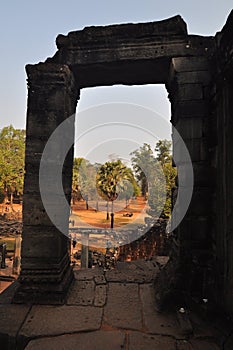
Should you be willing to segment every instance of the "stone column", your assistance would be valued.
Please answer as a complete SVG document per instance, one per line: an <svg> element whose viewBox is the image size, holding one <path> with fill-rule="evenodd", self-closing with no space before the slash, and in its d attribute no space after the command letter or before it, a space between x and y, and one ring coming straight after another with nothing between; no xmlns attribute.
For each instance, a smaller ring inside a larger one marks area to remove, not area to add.
<svg viewBox="0 0 233 350"><path fill-rule="evenodd" d="M81 268L88 268L89 252L89 233L88 233L84 232L86 233L81 233L81 245L82 243L81 252Z"/></svg>
<svg viewBox="0 0 233 350"><path fill-rule="evenodd" d="M207 57L181 57L172 59L171 65L170 80L168 87L169 95L172 107L172 117L171 122L182 138L189 152L193 166L194 184L193 192L191 202L187 213L175 232L176 242L175 246L179 253L179 264L182 277L182 289L193 295L203 298L210 292L211 277L211 259L212 255L211 236L211 196L213 184L214 172L210 165L208 138L209 98L209 86L211 78L211 74L210 69L211 65ZM187 178L187 165L182 156L180 140L173 134L173 148L179 175L179 186L184 186L180 183ZM178 203L178 210L183 203Z"/></svg>
<svg viewBox="0 0 233 350"><path fill-rule="evenodd" d="M61 233L59 229L48 214L42 202L39 183L40 161L45 147L51 135L61 123L75 113L76 105L79 92L75 85L73 75L68 66L64 65L48 63L42 63L35 65L28 65L26 68L28 76L28 100L26 146L25 173L23 212L23 222L21 268L19 279L20 285L14 297L14 302L21 303L57 304L63 303L73 275L68 252L68 237L69 211L64 206L60 193L53 193L47 197L51 199L49 204L57 214L65 232ZM68 132L53 144L53 153L48 162L48 166L59 167L62 151L67 142L71 145L74 141L74 117L69 120L70 126ZM70 204L71 194L73 158L73 145L68 152L62 167L62 180L64 191L68 204ZM54 187L54 179L49 177L44 179L47 183L48 190Z"/></svg>
<svg viewBox="0 0 233 350"><path fill-rule="evenodd" d="M177 137L177 132L173 128L173 155L179 175L178 182L179 189L184 193L190 190L188 178L188 164L181 151L181 145L183 140L190 154L194 178L192 198L188 210L183 219L173 233L173 242L170 260L159 276L156 282L156 299L159 305L163 306L167 298L176 296L180 302L184 302L184 293L199 298L208 298L213 288L212 263L213 248L211 238L212 233L211 216L211 201L212 181L214 174L210 166L208 145L209 93L209 86L211 78L210 66L207 57L196 57L179 57L172 59L171 64L170 77L167 86L171 103L172 115L171 121L181 137ZM176 221L186 196L181 199L177 198L177 202L174 209L174 216Z"/></svg>
<svg viewBox="0 0 233 350"><path fill-rule="evenodd" d="M226 24L221 32L217 33L216 37L217 47L217 54L216 69L213 86L211 92L212 116L211 127L215 136L212 146L212 161L216 170L216 194L214 206L215 212L215 233L214 237L216 260L215 266L216 274L216 285L214 289L216 303L222 307L227 314L233 314L233 299L232 297L233 285L233 198L232 194L233 188L233 58L232 54L233 50L233 12L231 12Z"/></svg>

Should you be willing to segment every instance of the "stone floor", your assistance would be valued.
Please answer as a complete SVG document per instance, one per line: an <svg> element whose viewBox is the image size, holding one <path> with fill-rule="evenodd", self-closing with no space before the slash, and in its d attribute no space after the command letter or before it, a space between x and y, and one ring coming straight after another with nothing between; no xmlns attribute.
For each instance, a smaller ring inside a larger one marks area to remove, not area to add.
<svg viewBox="0 0 233 350"><path fill-rule="evenodd" d="M185 316L175 309L171 312L160 312L156 309L156 305L154 297L155 293L153 282L159 270L159 264L155 261L137 261L129 263L119 263L116 270L106 271L99 268L75 271L75 279L70 289L66 304L62 306L31 306L10 304L9 293L4 293L0 298L0 349L53 350L69 350L73 349L86 350L145 350L151 349L166 350L208 350L229 349L222 346L226 338L226 334L222 334L216 326L210 326L187 309Z"/></svg>

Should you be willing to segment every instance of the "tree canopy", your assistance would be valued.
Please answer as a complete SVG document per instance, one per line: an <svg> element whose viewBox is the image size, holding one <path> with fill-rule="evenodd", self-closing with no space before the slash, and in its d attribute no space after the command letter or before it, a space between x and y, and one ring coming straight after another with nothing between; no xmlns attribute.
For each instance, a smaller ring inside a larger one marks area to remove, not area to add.
<svg viewBox="0 0 233 350"><path fill-rule="evenodd" d="M124 190L126 183L125 181L127 180L132 183L133 186L135 186L135 181L134 176L131 169L127 167L123 164L121 160L115 160L117 161L107 162L100 166L97 173L97 180L96 178L97 189L101 197L108 201L113 201L117 199L119 194L121 190Z"/></svg>
<svg viewBox="0 0 233 350"><path fill-rule="evenodd" d="M171 213L171 193L172 189L175 185L176 169L172 165L171 145L172 145L171 141L164 139L166 140L160 140L156 143L154 152L149 144L144 143L140 148L131 153L132 157L131 159L137 180L140 182L142 195L148 198L148 203L153 211L167 217L169 217Z"/></svg>
<svg viewBox="0 0 233 350"><path fill-rule="evenodd" d="M24 171L25 145L25 130L16 129L15 130L12 125L5 127L0 131L0 150L1 148L0 157L0 188L2 193L4 197L4 201L11 200L12 203L13 193L22 194L23 189Z"/></svg>
<svg viewBox="0 0 233 350"><path fill-rule="evenodd" d="M88 208L88 200L91 199L97 200L98 192L97 194L96 183L96 169L98 165L96 164L92 164L87 160L83 158L74 158L73 169L73 177L72 186L73 198L73 202L75 202L75 199L80 200L82 197L86 202L87 210Z"/></svg>
<svg viewBox="0 0 233 350"><path fill-rule="evenodd" d="M137 190L137 186L132 170L124 165L120 159L115 161L107 162L101 165L98 170L97 174L96 181L97 190L100 196L107 201L107 219L109 218L108 207L108 202L110 201L112 202L111 225L112 229L114 225L114 217L113 202L118 198L120 194L125 192L125 196L126 202L129 198L129 183L132 183L133 191L132 195L136 195L135 194Z"/></svg>
<svg viewBox="0 0 233 350"><path fill-rule="evenodd" d="M144 143L140 148L132 152L131 153L132 158L131 159L132 164L135 174L136 178L140 184L142 196L147 197L148 193L148 182L150 175L151 175L154 162L154 159L153 152L150 145L146 143Z"/></svg>
<svg viewBox="0 0 233 350"><path fill-rule="evenodd" d="M166 217L170 217L172 209L172 190L175 186L175 180L177 173L177 171L175 167L173 167L172 162L172 157L171 152L172 142L168 140L164 139L166 140L159 140L156 144L155 148L156 154L156 159L161 165L166 182L166 198L162 212L162 215ZM156 202L156 198L152 195L149 200L149 204L152 209L156 208L157 203Z"/></svg>

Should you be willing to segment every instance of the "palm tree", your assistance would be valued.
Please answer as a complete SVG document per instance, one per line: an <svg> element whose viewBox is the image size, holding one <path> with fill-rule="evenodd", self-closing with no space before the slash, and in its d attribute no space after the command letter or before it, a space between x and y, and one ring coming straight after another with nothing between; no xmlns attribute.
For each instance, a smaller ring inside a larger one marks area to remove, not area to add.
<svg viewBox="0 0 233 350"><path fill-rule="evenodd" d="M96 181L97 185L97 189L101 197L107 200L107 219L109 218L108 205L109 201L112 202L111 211L111 228L115 227L114 226L114 202L118 197L120 186L122 180L126 179L133 182L134 178L131 169L127 168L120 160L110 162L106 162L105 164L101 165L97 173L97 177Z"/></svg>

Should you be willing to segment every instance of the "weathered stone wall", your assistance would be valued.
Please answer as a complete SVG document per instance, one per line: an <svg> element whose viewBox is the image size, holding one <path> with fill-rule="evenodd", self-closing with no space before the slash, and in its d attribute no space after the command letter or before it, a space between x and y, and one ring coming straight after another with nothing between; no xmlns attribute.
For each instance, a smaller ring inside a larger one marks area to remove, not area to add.
<svg viewBox="0 0 233 350"><path fill-rule="evenodd" d="M213 189L213 184L211 180L211 170L209 158L208 137L209 99L209 92L212 76L212 62L207 51L206 54L188 57L176 57L171 60L170 77L167 86L172 109L171 122L179 134L173 132L173 147L174 157L178 171L178 186L181 191L193 191L188 211L182 221L173 233L173 243L169 262L157 280L157 299L162 305L170 294L178 294L181 300L185 294L200 299L206 298L213 284L212 267L211 222L211 193ZM189 152L192 163L194 180L193 189L185 181L188 175L188 159L185 160L181 142L181 137ZM178 216L186 196L178 198L174 211L174 217Z"/></svg>
<svg viewBox="0 0 233 350"><path fill-rule="evenodd" d="M185 143L191 157L194 175L194 185L191 203L185 217L176 231L176 237L180 246L180 263L181 273L184 277L181 282L184 290L193 295L197 294L200 298L204 298L206 285L203 276L207 274L211 257L210 234L208 228L210 224L211 206L211 196L212 185L210 180L211 168L210 170L207 140L208 130L209 104L209 87L211 79L211 63L208 56L184 57L172 59L171 68L172 72L169 84L170 97L172 104L172 114L171 121L182 138ZM180 180L187 175L187 171L182 154L180 150L180 140L173 136L174 154ZM179 186L183 186L180 181Z"/></svg>
<svg viewBox="0 0 233 350"><path fill-rule="evenodd" d="M212 178L215 185L215 189L212 193L211 202L211 209L213 213L212 220L212 239L216 284L213 290L215 299L217 303L224 307L227 312L233 313L233 13L232 11L225 26L221 32L216 34L216 44L217 48L215 58L214 56L216 69L214 79L210 93L211 111L209 127L209 136L210 158L212 170Z"/></svg>
<svg viewBox="0 0 233 350"><path fill-rule="evenodd" d="M163 302L166 298L166 292L171 293L178 288L177 293L184 292L200 301L204 298L208 299L210 304L214 303L227 313L233 314L233 212L233 118L233 13L231 13L225 26L221 32L216 34L214 49L208 57L197 57L176 58L172 59L172 71L170 84L168 88L172 105L172 122L183 138L190 153L194 172L194 190L192 200L188 211L184 219L174 233L174 242L170 261L158 280L157 285L160 292L157 296L158 301ZM174 139L174 152L180 152ZM182 171L182 162L176 166Z"/></svg>

